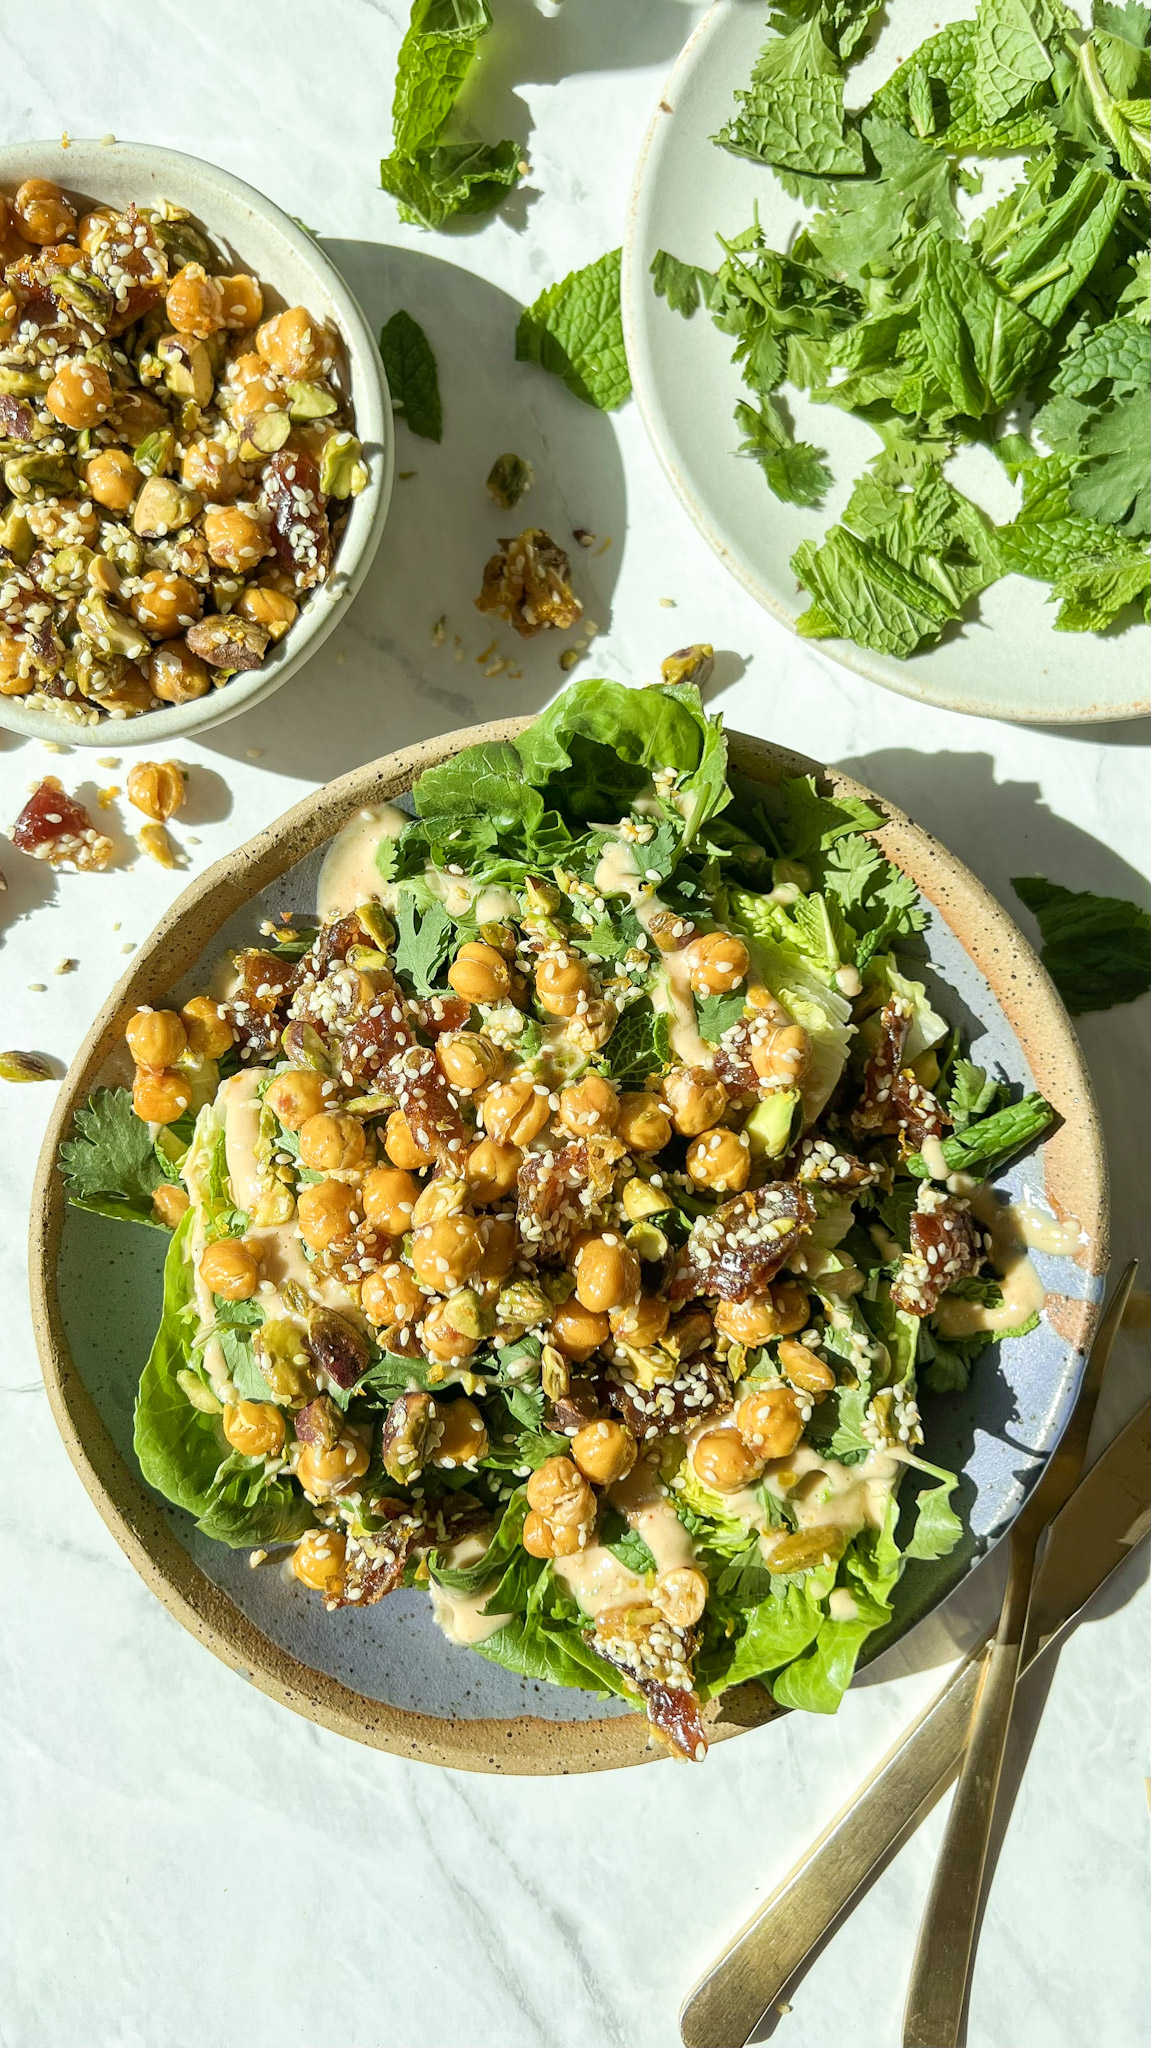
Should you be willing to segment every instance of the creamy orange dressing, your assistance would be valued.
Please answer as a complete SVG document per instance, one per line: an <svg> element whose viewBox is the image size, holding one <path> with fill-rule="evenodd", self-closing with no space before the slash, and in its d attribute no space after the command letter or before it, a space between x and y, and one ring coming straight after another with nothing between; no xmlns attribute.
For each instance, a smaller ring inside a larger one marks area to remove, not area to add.
<svg viewBox="0 0 1151 2048"><path fill-rule="evenodd" d="M393 805L385 803L360 810L332 839L322 864L317 890L317 907L320 918L325 921L347 915L361 903L384 899L385 888L376 866L376 854L381 844L390 839L395 839L410 821L406 814Z"/></svg>
<svg viewBox="0 0 1151 2048"><path fill-rule="evenodd" d="M472 1647L485 1641L511 1620L511 1614L486 1615L483 1610L491 1591L490 1586L473 1594L438 1585L435 1581L429 1581L429 1591L434 1619L448 1639L461 1646ZM487 1547L486 1538L476 1533L462 1538L447 1548L444 1561L452 1568L461 1569L477 1562Z"/></svg>

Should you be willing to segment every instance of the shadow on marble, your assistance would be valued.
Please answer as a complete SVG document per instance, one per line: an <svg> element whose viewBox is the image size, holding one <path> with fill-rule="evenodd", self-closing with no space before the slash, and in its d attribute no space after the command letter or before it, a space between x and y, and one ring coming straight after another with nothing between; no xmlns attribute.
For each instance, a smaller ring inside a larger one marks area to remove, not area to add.
<svg viewBox="0 0 1151 2048"><path fill-rule="evenodd" d="M460 103L461 117L475 124L484 135L511 135L525 141L532 128L530 111L515 89L524 84L554 85L567 76L664 64L670 67L692 25L692 9L660 0L582 0L545 15L534 0L503 0L483 41Z"/></svg>
<svg viewBox="0 0 1151 2048"><path fill-rule="evenodd" d="M344 620L305 669L265 703L202 736L204 746L236 760L259 752L263 770L323 782L386 752L458 727L540 709L565 681L559 655L609 622L626 527L626 490L618 446L611 420L574 398L557 378L513 358L519 303L480 276L425 252L351 240L324 245L359 298L373 330L402 307L423 325L437 357L444 416L443 443L419 439L398 419L397 476L389 518L375 564ZM579 628L522 639L508 625L474 609L485 563L502 538L529 525L544 527L570 555L573 585L585 608ZM533 486L512 512L498 508L485 489L493 460L511 450L532 463ZM596 673L595 636L572 672L573 681ZM586 547L573 537L580 530L595 537Z"/></svg>
<svg viewBox="0 0 1151 2048"><path fill-rule="evenodd" d="M1098 724L1036 726L1030 729L1042 733L1048 737L1061 738L1069 744L1103 745L1121 747L1127 746L1146 748L1151 744L1151 718L1141 717Z"/></svg>
<svg viewBox="0 0 1151 2048"><path fill-rule="evenodd" d="M176 831L222 822L230 816L234 806L233 794L224 777L198 761L188 772L186 800L175 821Z"/></svg>

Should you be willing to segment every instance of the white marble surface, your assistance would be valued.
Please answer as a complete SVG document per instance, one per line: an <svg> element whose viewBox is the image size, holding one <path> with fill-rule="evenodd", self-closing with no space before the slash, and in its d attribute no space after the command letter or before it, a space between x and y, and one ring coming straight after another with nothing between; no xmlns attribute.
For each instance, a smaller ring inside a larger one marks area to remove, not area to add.
<svg viewBox="0 0 1151 2048"><path fill-rule="evenodd" d="M702 1771L662 1767L573 1781L489 1780L413 1766L342 1742L271 1705L194 1644L137 1580L73 1475L42 1396L24 1299L23 1234L34 1160L52 1089L4 1091L0 1229L3 1657L4 1902L0 1910L0 2042L14 2048L313 2048L673 2048L683 1990L935 1687L948 1640L938 1627L851 1694L835 1722L789 1719L715 1751ZM440 449L402 436L393 518L371 583L318 661L269 704L184 748L193 797L178 826L194 873L322 780L402 741L544 702L560 682L551 648L498 646L524 673L486 677L476 660L493 638L469 602L500 517L483 496L491 458L513 446L537 465L533 520L612 535L611 548L576 559L582 592L602 634L581 671L644 681L671 646L706 637L721 651L714 699L730 723L846 765L913 812L1009 901L1008 876L1026 871L1145 899L1146 728L1042 732L954 718L873 690L783 633L726 577L670 497L633 407L603 421L511 355L516 307L548 281L620 240L633 161L661 81L695 13L675 0L504 0L474 105L486 133L522 136L534 170L528 192L480 230L431 238L402 228L374 181L387 123L402 0L251 0L178 10L50 0L0 19L0 115L9 137L116 132L214 157L320 228L375 321L404 304L426 325L441 362L447 428ZM1031 1750L995 1869L973 1983L969 2048L1136 2048L1148 2018L1144 1931L1146 1565L1137 1554L1029 1696L1010 1777ZM3 848L2 1041L68 1060L99 1001L179 886L125 845L124 863L106 875L57 877ZM898 2040L903 1988L942 1813L915 1836L793 1993L777 2038L792 2048L881 2048ZM1118 1258L1146 1248L1147 1001L1082 1023L1111 1146ZM71 788L125 777L94 770L91 754L56 757L0 733L0 819L10 824L29 782L52 770ZM1145 1390L1145 1344L1127 1338L1111 1372L1101 1426L1112 1432ZM447 644L432 648L431 623L448 612Z"/></svg>

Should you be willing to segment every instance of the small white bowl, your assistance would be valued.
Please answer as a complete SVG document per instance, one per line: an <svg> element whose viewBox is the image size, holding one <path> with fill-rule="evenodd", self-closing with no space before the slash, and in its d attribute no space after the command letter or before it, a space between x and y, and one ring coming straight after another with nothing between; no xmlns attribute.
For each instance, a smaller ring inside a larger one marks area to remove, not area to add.
<svg viewBox="0 0 1151 2048"><path fill-rule="evenodd" d="M192 702L127 719L88 725L26 706L20 698L0 697L0 725L33 738L84 746L166 743L221 723L270 696L316 652L364 581L380 540L390 501L394 460L394 436L390 399L376 341L356 300L315 239L263 195L225 171L192 156L149 145L118 140L10 143L0 149L0 188L9 194L27 177L46 177L93 204L153 203L165 199L187 209L230 262L258 277L271 306L303 304L338 331L344 348L337 374L351 403L370 473L367 487L353 500L328 581L308 595L290 632L270 649L264 664Z"/></svg>

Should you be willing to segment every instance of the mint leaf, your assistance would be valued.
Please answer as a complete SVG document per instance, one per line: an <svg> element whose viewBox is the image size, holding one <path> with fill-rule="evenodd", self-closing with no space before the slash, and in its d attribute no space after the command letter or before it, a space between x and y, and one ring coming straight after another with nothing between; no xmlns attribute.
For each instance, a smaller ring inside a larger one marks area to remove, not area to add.
<svg viewBox="0 0 1151 2048"><path fill-rule="evenodd" d="M394 409L402 414L414 434L438 442L442 439L443 422L436 359L424 331L408 313L402 309L394 314L380 331L379 345Z"/></svg>
<svg viewBox="0 0 1151 2048"><path fill-rule="evenodd" d="M1111 396L1139 390L1151 384L1151 330L1129 315L1106 322L1088 334L1064 356L1052 381L1052 391L1078 396L1092 392L1103 380L1111 380Z"/></svg>
<svg viewBox="0 0 1151 2048"><path fill-rule="evenodd" d="M152 1193L167 1177L157 1161L147 1124L136 1117L128 1089L96 1089L88 1103L74 1114L75 1137L60 1144L59 1165L64 1178L66 1198L74 1206L163 1228L153 1211Z"/></svg>
<svg viewBox="0 0 1151 2048"><path fill-rule="evenodd" d="M976 18L973 47L975 95L982 119L988 123L998 122L1015 113L1035 87L1046 81L1052 74L1052 60L1037 30L1033 8L1024 0L981 0Z"/></svg>
<svg viewBox="0 0 1151 2048"><path fill-rule="evenodd" d="M521 315L516 332L515 359L536 364L560 377L577 398L600 410L614 410L630 396L631 386L624 345L620 301L620 249L616 249L546 289Z"/></svg>
<svg viewBox="0 0 1151 2048"><path fill-rule="evenodd" d="M658 1570L657 1559L639 1532L631 1528L622 1512L608 1504L601 1513L600 1539L616 1558L630 1570L642 1576L648 1572Z"/></svg>
<svg viewBox="0 0 1151 2048"><path fill-rule="evenodd" d="M399 52L393 102L393 153L380 163L381 185L396 198L402 221L436 230L453 215L491 210L521 175L521 148L511 140L492 145L471 141L445 144L443 136L481 40L492 25L486 0L414 0L409 25Z"/></svg>
<svg viewBox="0 0 1151 2048"><path fill-rule="evenodd" d="M822 36L821 10L816 10L790 34L770 40L759 53L749 89L736 92L737 113L715 139L725 149L790 171L825 176L858 173L864 169L862 145L858 132L845 126L842 67Z"/></svg>
<svg viewBox="0 0 1151 2048"><path fill-rule="evenodd" d="M942 1142L942 1151L949 1173L977 1171L977 1178L986 1178L1018 1151L1038 1137L1054 1120L1055 1112L1043 1096L1033 1093L952 1134ZM931 1178L927 1164L921 1154L913 1154L906 1161L906 1171L917 1179Z"/></svg>
<svg viewBox="0 0 1151 2048"><path fill-rule="evenodd" d="M647 999L641 999L623 1012L601 1056L603 1070L624 1089L638 1089L651 1075L660 1073L669 1065L671 1057L670 1027L666 1016L656 1013Z"/></svg>
<svg viewBox="0 0 1151 2048"><path fill-rule="evenodd" d="M798 631L807 637L843 636L881 652L907 657L923 642L936 640L948 619L956 615L955 608L913 573L901 567L881 548L858 538L842 526L832 526L822 545L803 541L790 560L799 583L810 591L814 602L798 621Z"/></svg>
<svg viewBox="0 0 1151 2048"><path fill-rule="evenodd" d="M1071 891L1042 877L1012 878L1012 888L1039 921L1042 938L1041 959L1071 1014L1080 1015L1135 1000L1151 986L1151 919L1147 911L1129 900Z"/></svg>
<svg viewBox="0 0 1151 2048"><path fill-rule="evenodd" d="M765 397L759 409L742 402L735 407L736 422L746 436L737 451L758 461L774 494L783 501L814 507L821 505L833 478L822 458L822 452L809 443L794 440L770 397Z"/></svg>
<svg viewBox="0 0 1151 2048"><path fill-rule="evenodd" d="M396 916L398 936L395 959L396 974L410 981L418 994L425 995L433 993L436 976L454 942L454 924L439 903L433 903L420 916L410 891L401 889Z"/></svg>
<svg viewBox="0 0 1151 2048"><path fill-rule="evenodd" d="M522 150L515 141L507 141L496 144L470 143L443 145L410 158L394 155L380 161L381 184L396 200L401 221L436 231L455 215L490 212L522 176Z"/></svg>

